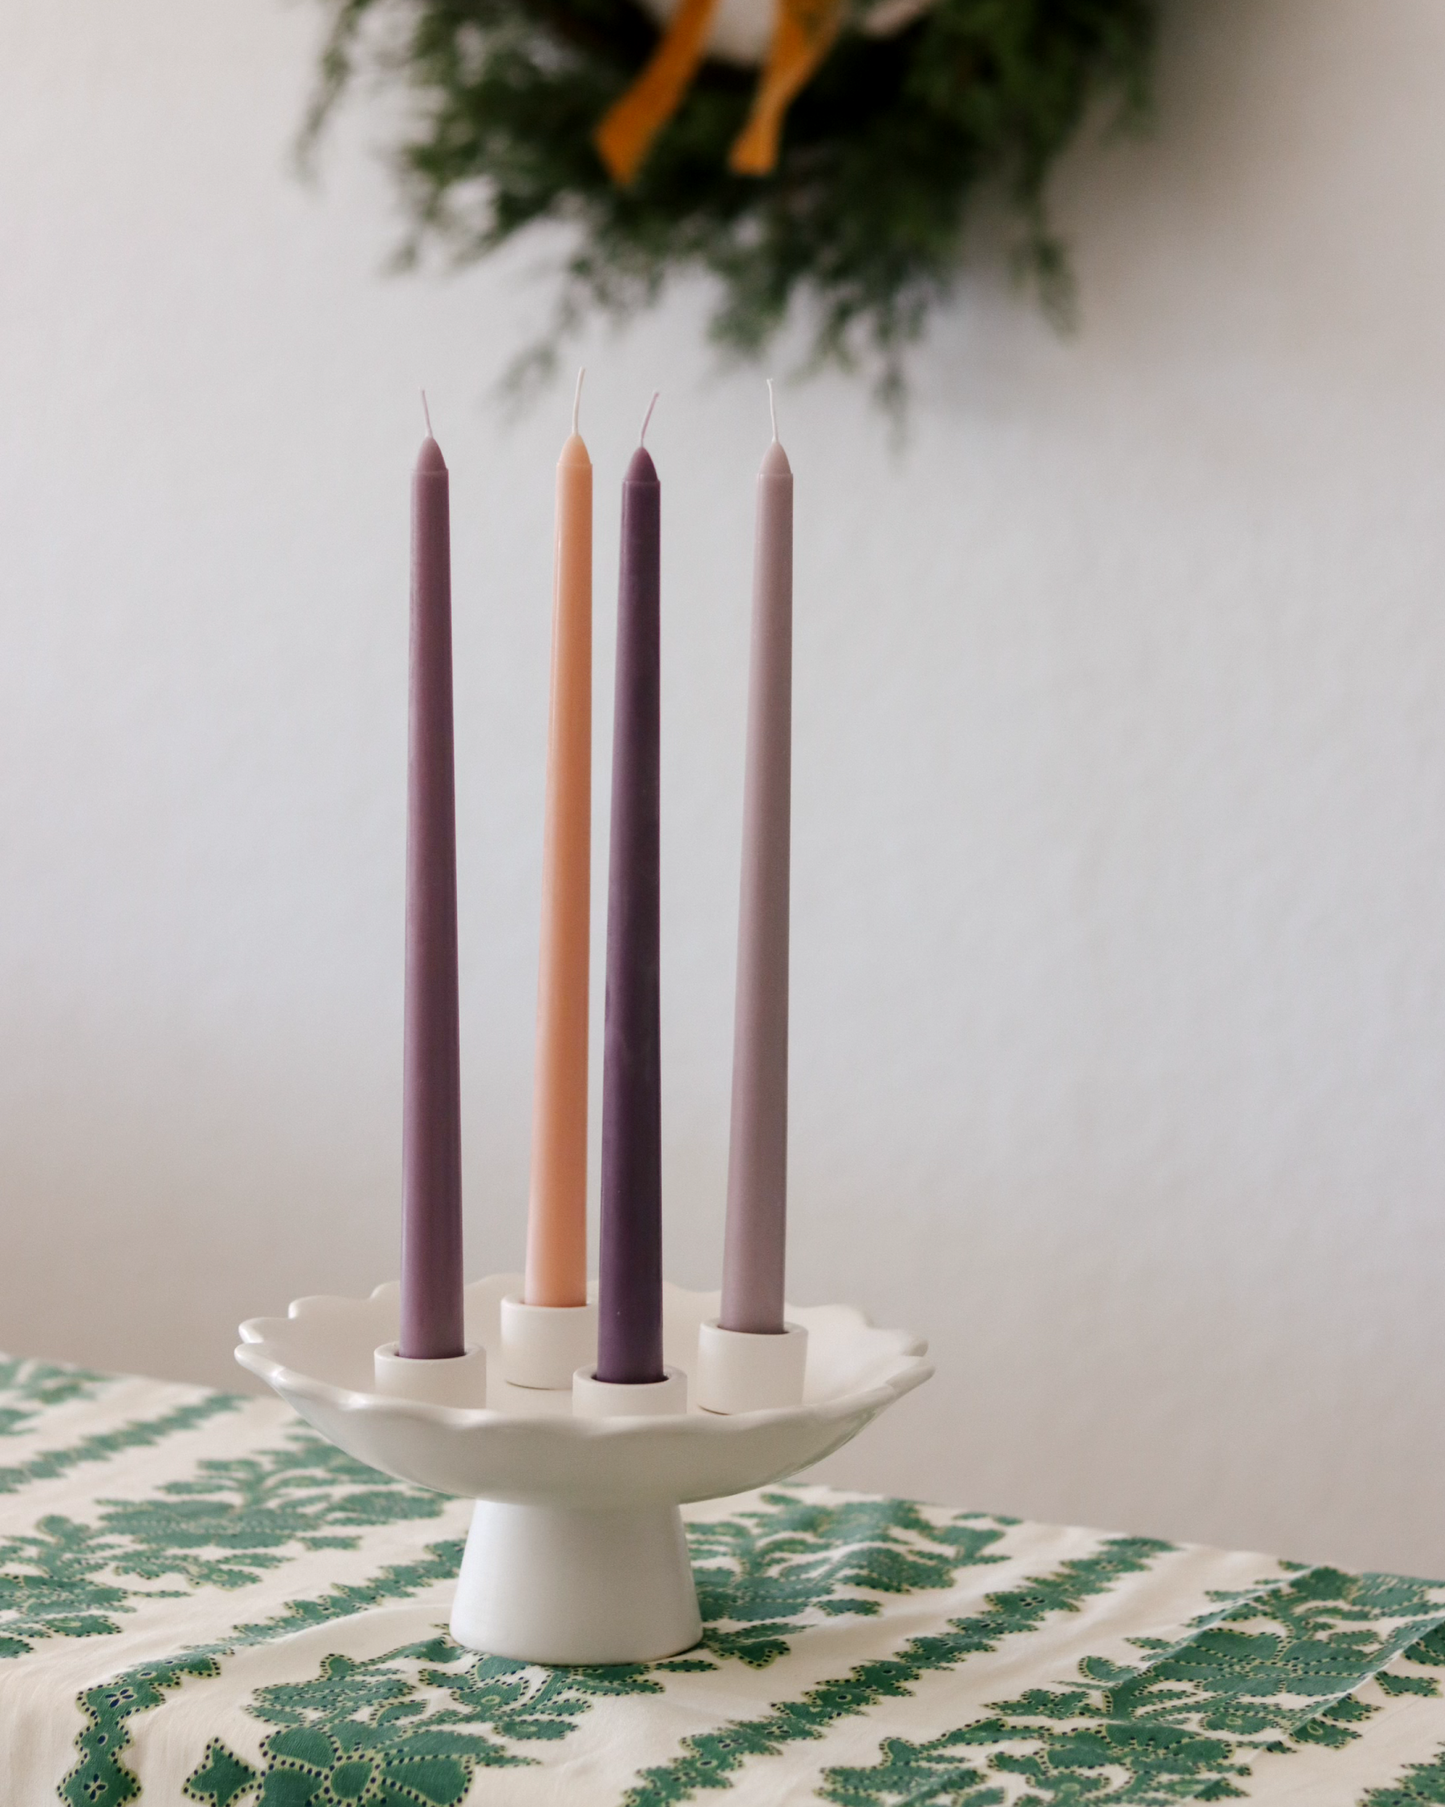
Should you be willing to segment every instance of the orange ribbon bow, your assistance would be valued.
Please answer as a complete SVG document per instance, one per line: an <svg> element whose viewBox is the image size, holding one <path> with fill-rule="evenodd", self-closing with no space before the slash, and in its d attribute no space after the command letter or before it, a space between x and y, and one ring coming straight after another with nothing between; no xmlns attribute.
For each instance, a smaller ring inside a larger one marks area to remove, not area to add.
<svg viewBox="0 0 1445 1807"><path fill-rule="evenodd" d="M658 132L677 111L705 55L708 30L718 0L682 0L652 55L633 83L606 114L595 132L595 144L613 179L624 186L634 179ZM738 174L765 175L776 166L781 129L789 105L806 84L831 47L841 23L843 0L778 0L769 52L746 124L729 151L729 167Z"/></svg>

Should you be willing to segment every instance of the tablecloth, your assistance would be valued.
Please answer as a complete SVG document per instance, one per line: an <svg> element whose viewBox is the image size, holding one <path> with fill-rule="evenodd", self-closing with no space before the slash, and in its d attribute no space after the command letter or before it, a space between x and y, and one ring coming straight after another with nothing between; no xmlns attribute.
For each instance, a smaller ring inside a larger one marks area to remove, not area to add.
<svg viewBox="0 0 1445 1807"><path fill-rule="evenodd" d="M470 1508L378 1475L332 1448L273 1400L0 1357L0 1802L7 1806L205 1803L212 1807L561 1807L827 1802L839 1807L1086 1807L1230 1800L1381 1807L1445 1803L1445 1585L792 1484L693 1510L688 1525L707 1635L696 1651L652 1666L552 1670L476 1655L453 1644L445 1628Z"/></svg>

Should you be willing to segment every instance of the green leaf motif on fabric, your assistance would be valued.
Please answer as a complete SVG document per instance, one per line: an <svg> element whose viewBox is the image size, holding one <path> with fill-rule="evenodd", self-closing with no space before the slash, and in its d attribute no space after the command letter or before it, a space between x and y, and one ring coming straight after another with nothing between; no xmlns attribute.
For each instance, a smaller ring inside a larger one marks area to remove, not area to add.
<svg viewBox="0 0 1445 1807"><path fill-rule="evenodd" d="M665 1675L711 1670L732 1659L760 1668L782 1656L807 1628L807 1616L876 1615L876 1594L895 1595L948 1586L960 1568L999 1560L988 1552L1010 1522L967 1514L939 1515L906 1501L879 1500L817 1504L775 1492L757 1510L688 1528L707 1631L702 1652L653 1666L546 1669L466 1652L445 1636L361 1662L332 1655L313 1680L258 1690L250 1709L262 1721L282 1728L264 1739L259 1771L214 1741L186 1783L187 1797L212 1807L231 1807L257 1789L256 1807L285 1807L311 1799L450 1804L463 1800L478 1767L533 1763L527 1744L565 1738L599 1697L660 1693Z"/></svg>
<svg viewBox="0 0 1445 1807"><path fill-rule="evenodd" d="M820 1739L837 1719L866 1711L883 1700L909 1694L922 1677L958 1666L973 1654L993 1650L1006 1639L1033 1630L1055 1612L1076 1612L1087 1598L1109 1591L1124 1575L1144 1570L1172 1547L1157 1540L1124 1537L1107 1540L1095 1554L1063 1563L1056 1572L988 1596L981 1613L952 1621L938 1633L909 1640L896 1654L858 1665L845 1676L823 1682L796 1699L777 1703L767 1714L687 1738L681 1754L669 1764L644 1770L625 1798L625 1807L672 1807L705 1791L729 1788L736 1771L751 1758L777 1755L791 1743ZM948 1796L907 1796L909 1807L926 1802L962 1807ZM987 1800L969 1801L966 1807L994 1807L1005 1798L996 1790Z"/></svg>
<svg viewBox="0 0 1445 1807"><path fill-rule="evenodd" d="M1177 1641L1134 1640L1152 1654L1137 1667L1087 1658L1080 1666L1080 1686L1030 1690L991 1707L988 1716L929 1741L885 1740L880 1761L870 1768L828 1770L821 1797L843 1807L993 1807L1023 1781L1030 1807L1154 1807L1237 1798L1251 1773L1250 1757L1312 1744L1339 1748L1353 1741L1374 1708L1351 1697L1398 1658L1417 1664L1439 1663L1438 1642L1445 1619L1445 1587L1405 1578L1315 1567L1202 1616ZM1404 1676L1401 1681L1437 1691L1433 1678Z"/></svg>
<svg viewBox="0 0 1445 1807"><path fill-rule="evenodd" d="M263 1769L258 1771L213 1740L203 1763L184 1784L187 1798L214 1807L230 1807L258 1788L258 1807L281 1807L294 1801L422 1802L449 1807L463 1800L478 1769L536 1762L512 1745L564 1739L598 1696L661 1691L643 1668L548 1670L466 1652L444 1635L363 1662L337 1655L324 1659L319 1675L310 1681L259 1689L251 1708L257 1717L280 1728L262 1742Z"/></svg>
<svg viewBox="0 0 1445 1807"><path fill-rule="evenodd" d="M1408 1767L1394 1784L1372 1789L1362 1797L1358 1807L1445 1807L1445 1745L1433 1759ZM1411 1663L1427 1669L1445 1667L1445 1625L1421 1639L1404 1654ZM1439 1692L1439 1680L1433 1676L1382 1674L1378 1678L1387 1694Z"/></svg>
<svg viewBox="0 0 1445 1807"><path fill-rule="evenodd" d="M958 1512L940 1524L915 1502L885 1499L816 1503L777 1493L765 1495L763 1509L689 1527L688 1533L705 1632L705 1650L761 1668L787 1654L791 1641L804 1632L806 1614L875 1616L881 1603L870 1595L892 1596L949 1586L959 1569L1001 1560L988 1552L1012 1521Z"/></svg>
<svg viewBox="0 0 1445 1807"><path fill-rule="evenodd" d="M212 1807L230 1807L256 1784L256 1772L251 1766L235 1756L218 1740L212 1740L207 1749L204 1762L191 1778L186 1787L194 1799L212 1803Z"/></svg>
<svg viewBox="0 0 1445 1807"><path fill-rule="evenodd" d="M1433 1760L1409 1767L1395 1784L1371 1790L1362 1797L1358 1807L1445 1807L1445 1746Z"/></svg>
<svg viewBox="0 0 1445 1807"><path fill-rule="evenodd" d="M221 1674L220 1659L244 1647L257 1645L391 1601L409 1598L438 1582L454 1578L460 1566L462 1539L447 1539L425 1549L417 1562L386 1568L365 1583L336 1586L319 1597L291 1601L283 1611L260 1623L238 1627L230 1636L167 1661L146 1663L80 1695L78 1703L85 1723L76 1741L80 1759L61 1784L59 1797L71 1807L121 1807L141 1796L140 1782L122 1759L132 1740L127 1721L162 1704L166 1695L190 1679L213 1679ZM213 1741L206 1760L222 1775L226 1754ZM303 1794L285 1805L299 1807L308 1798ZM266 1804L285 1801L282 1794Z"/></svg>
<svg viewBox="0 0 1445 1807"><path fill-rule="evenodd" d="M0 1437L14 1436L31 1429L50 1410L73 1401L93 1399L107 1387L115 1383L115 1377L77 1367L0 1354Z"/></svg>
<svg viewBox="0 0 1445 1807"><path fill-rule="evenodd" d="M170 1482L139 1501L99 1501L100 1515L92 1526L56 1514L41 1519L32 1531L0 1540L0 1655L21 1655L43 1638L103 1635L119 1630L119 1619L150 1599L178 1590L126 1587L121 1577L150 1582L175 1576L187 1590L205 1586L233 1589L251 1585L265 1573L312 1550L356 1547L360 1531L369 1525L436 1518L447 1504L441 1497L387 1478L308 1431L297 1429L277 1448L229 1460L202 1460L192 1478Z"/></svg>
<svg viewBox="0 0 1445 1807"><path fill-rule="evenodd" d="M43 1452L22 1463L0 1468L0 1495L14 1494L33 1482L54 1479L76 1467L93 1462L107 1462L132 1449L152 1447L177 1434L196 1429L215 1416L237 1410L245 1404L243 1396L221 1393L207 1393L150 1419L132 1420L110 1431L93 1434L65 1447Z"/></svg>

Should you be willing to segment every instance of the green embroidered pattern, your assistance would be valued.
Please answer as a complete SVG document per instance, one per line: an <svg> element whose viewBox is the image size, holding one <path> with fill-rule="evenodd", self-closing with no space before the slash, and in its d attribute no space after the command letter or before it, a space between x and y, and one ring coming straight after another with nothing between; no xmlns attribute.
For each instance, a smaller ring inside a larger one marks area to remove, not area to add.
<svg viewBox="0 0 1445 1807"><path fill-rule="evenodd" d="M886 1500L811 1499L774 1491L753 1509L688 1529L706 1630L699 1649L655 1665L554 1671L464 1652L439 1629L376 1656L325 1655L314 1674L237 1699L227 1660L238 1651L416 1595L456 1576L462 1541L446 1538L352 1586L338 1585L172 1656L138 1664L80 1696L76 1762L58 1789L68 1807L123 1807L141 1798L134 1743L139 1723L185 1685L254 1716L254 1739L197 1736L184 1794L199 1807L456 1807L503 1784L500 1771L536 1766L580 1730L600 1701L676 1693L679 1708L700 1707L704 1725L638 1772L617 1807L673 1807L753 1781L765 1795L770 1759L813 1743L817 1797L840 1807L1171 1807L1244 1797L1304 1748L1371 1753L1361 1735L1389 1697L1439 1698L1445 1662L1445 1584L1302 1567L1257 1588L1220 1594L1175 1637L1134 1639L1137 1660L1085 1659L1073 1675L1038 1665L1039 1680L935 1737L883 1738L860 1716L1146 1572L1173 1546L1145 1539L1110 1538L1082 1558L988 1596L977 1610L885 1650L800 1692L781 1667L774 1704L721 1725L704 1674L779 1667L811 1629L840 1619L875 1620L893 1598L951 1587L961 1572L997 1563L1013 1521ZM371 1526L437 1520L449 1502L378 1474L299 1426L244 1456L197 1461L189 1473L137 1499L103 1498L83 1471L161 1444L248 1404L240 1395L203 1395L117 1424L124 1403L109 1406L111 1428L0 1467L0 1496L81 1470L72 1512L25 1519L0 1539L0 1658L43 1657L45 1641L115 1634L149 1602L242 1589L326 1549L360 1549ZM103 1397L116 1377L0 1355L0 1446L41 1426L53 1408ZM1359 1792L1359 1807L1445 1807L1445 1744L1434 1756ZM1395 1773L1376 1759L1369 1783Z"/></svg>
<svg viewBox="0 0 1445 1807"><path fill-rule="evenodd" d="M1316 1567L1204 1616L1179 1640L1133 1639L1150 1657L1137 1667L1088 1658L1080 1667L1079 1686L1033 1690L992 1706L989 1716L924 1743L886 1739L879 1763L869 1769L829 1769L820 1794L840 1807L990 1807L1005 1799L1004 1779L1022 1779L1030 1807L1153 1806L1239 1797L1254 1752L1286 1753L1304 1743L1343 1747L1373 1710L1351 1696L1377 1674L1386 1692L1438 1692L1434 1677L1379 1673L1400 1656L1417 1665L1445 1664L1445 1588L1390 1575L1354 1575Z"/></svg>
<svg viewBox="0 0 1445 1807"><path fill-rule="evenodd" d="M0 1437L15 1436L28 1429L49 1409L80 1399L93 1399L116 1378L80 1368L0 1355Z"/></svg>
<svg viewBox="0 0 1445 1807"><path fill-rule="evenodd" d="M12 1494L35 1481L53 1479L84 1463L108 1461L130 1449L152 1446L177 1433L195 1429L217 1415L239 1409L246 1402L241 1395L210 1393L151 1419L133 1420L111 1431L93 1434L67 1447L41 1453L27 1462L0 1468L0 1495Z"/></svg>
<svg viewBox="0 0 1445 1807"><path fill-rule="evenodd" d="M1370 1790L1361 1800L1360 1807L1441 1807L1445 1802L1445 1747L1433 1760L1409 1767L1395 1784Z"/></svg>
<svg viewBox="0 0 1445 1807"><path fill-rule="evenodd" d="M787 1654L791 1640L803 1632L802 1615L814 1611L829 1616L875 1616L881 1607L869 1594L897 1595L949 1586L958 1570L1002 1559L989 1551L1012 1521L960 1513L939 1524L913 1502L885 1499L815 1503L776 1493L765 1495L763 1509L689 1527L688 1535L705 1631L704 1650L760 1668ZM684 1660L694 1669L707 1663L696 1655Z"/></svg>
<svg viewBox="0 0 1445 1807"><path fill-rule="evenodd" d="M642 1667L545 1670L464 1651L445 1635L363 1662L332 1655L310 1682L261 1688L250 1709L262 1720L282 1728L263 1741L264 1771L256 1771L215 1739L184 1787L187 1798L216 1807L230 1807L259 1787L259 1807L304 1802L426 1803L428 1807L452 1807L464 1799L477 1768L534 1762L509 1744L563 1740L597 1697L661 1692Z"/></svg>
<svg viewBox="0 0 1445 1807"><path fill-rule="evenodd" d="M407 1598L440 1581L455 1577L461 1561L462 1539L450 1539L426 1548L416 1563L389 1567L365 1584L334 1587L317 1598L292 1601L283 1611L260 1623L238 1627L231 1635L167 1661L143 1664L81 1695L79 1703L86 1724L76 1740L81 1758L61 1783L60 1798L72 1807L118 1807L139 1797L141 1784L120 1758L132 1741L127 1721L162 1704L166 1694L189 1679L213 1679L221 1675L220 1659L241 1647L258 1644L387 1602ZM308 1799L305 1791L291 1802ZM406 1797L392 1797L399 1805Z"/></svg>
<svg viewBox="0 0 1445 1807"><path fill-rule="evenodd" d="M1075 1612L1088 1597L1108 1591L1122 1576L1142 1570L1172 1547L1156 1540L1123 1537L1109 1540L1091 1556L1066 1562L1055 1572L987 1597L985 1610L973 1617L953 1620L938 1634L909 1640L897 1654L858 1665L846 1676L821 1683L796 1700L778 1703L765 1715L686 1739L681 1754L669 1764L644 1771L625 1798L626 1807L671 1807L705 1790L729 1788L734 1774L749 1758L776 1755L790 1742L820 1739L836 1719L865 1711L886 1698L908 1693L923 1676L954 1667L973 1654L995 1649L1003 1640L1034 1629L1054 1612Z"/></svg>
<svg viewBox="0 0 1445 1807"><path fill-rule="evenodd" d="M709 1670L730 1659L760 1668L786 1654L808 1614L873 1616L880 1609L870 1593L896 1594L948 1586L961 1568L1000 1559L988 1553L1009 1522L961 1513L940 1524L914 1503L891 1500L811 1503L780 1493L765 1496L762 1508L689 1530L707 1633L699 1652L653 1666L549 1670L473 1655L443 1637L361 1662L332 1656L313 1681L260 1690L250 1708L260 1720L282 1727L263 1741L264 1770L258 1771L214 1739L185 1785L191 1799L226 1807L259 1788L258 1807L310 1800L452 1803L462 1801L478 1766L536 1761L507 1743L563 1738L598 1697L660 1692L665 1674Z"/></svg>
<svg viewBox="0 0 1445 1807"><path fill-rule="evenodd" d="M176 1594L176 1589L128 1588L118 1578L181 1578L187 1590L204 1586L234 1589L252 1584L265 1572L314 1549L357 1547L359 1530L369 1525L436 1518L446 1505L442 1497L406 1486L352 1459L310 1431L296 1429L280 1447L229 1460L202 1460L192 1478L164 1484L154 1495L135 1501L100 1501L101 1513L92 1526L56 1514L40 1519L33 1531L0 1540L0 1657L24 1654L41 1638L104 1635L118 1630L118 1618L148 1599Z"/></svg>

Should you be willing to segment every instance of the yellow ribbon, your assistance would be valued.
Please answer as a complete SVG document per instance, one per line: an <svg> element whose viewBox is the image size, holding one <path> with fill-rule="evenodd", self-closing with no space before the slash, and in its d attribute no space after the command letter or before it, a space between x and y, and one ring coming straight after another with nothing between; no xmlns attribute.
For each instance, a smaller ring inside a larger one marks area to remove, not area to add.
<svg viewBox="0 0 1445 1807"><path fill-rule="evenodd" d="M718 0L682 0L652 55L627 92L607 111L593 138L612 179L624 186L633 180L659 130L674 116L704 57L707 33ZM778 0L770 48L746 125L729 152L729 167L738 174L765 175L776 166L781 129L789 105L810 78L834 42L841 20L844 0Z"/></svg>

